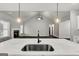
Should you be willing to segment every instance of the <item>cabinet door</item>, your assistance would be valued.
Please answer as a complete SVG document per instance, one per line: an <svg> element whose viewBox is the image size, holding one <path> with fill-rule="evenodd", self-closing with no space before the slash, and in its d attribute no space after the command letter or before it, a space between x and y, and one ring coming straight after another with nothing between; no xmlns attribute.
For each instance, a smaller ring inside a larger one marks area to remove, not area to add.
<svg viewBox="0 0 79 59"><path fill-rule="evenodd" d="M79 29L79 16L77 16L77 29Z"/></svg>
<svg viewBox="0 0 79 59"><path fill-rule="evenodd" d="M70 21L68 19L67 21L61 22L59 25L59 37L62 38L70 38Z"/></svg>

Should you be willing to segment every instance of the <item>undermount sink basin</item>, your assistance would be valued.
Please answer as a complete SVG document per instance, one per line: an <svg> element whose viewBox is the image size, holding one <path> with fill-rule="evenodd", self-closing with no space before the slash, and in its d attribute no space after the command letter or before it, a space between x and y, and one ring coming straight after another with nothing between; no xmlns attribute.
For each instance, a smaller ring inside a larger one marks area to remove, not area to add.
<svg viewBox="0 0 79 59"><path fill-rule="evenodd" d="M26 45L20 50L25 51L54 51L54 49L51 45L45 44L30 44Z"/></svg>

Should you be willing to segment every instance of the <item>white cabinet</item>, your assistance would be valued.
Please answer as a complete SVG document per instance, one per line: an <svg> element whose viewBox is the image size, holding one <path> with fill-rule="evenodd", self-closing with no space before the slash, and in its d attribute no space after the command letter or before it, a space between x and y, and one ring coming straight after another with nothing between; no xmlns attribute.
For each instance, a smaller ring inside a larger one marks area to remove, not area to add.
<svg viewBox="0 0 79 59"><path fill-rule="evenodd" d="M70 38L70 20L66 20L68 21L61 22L59 25L59 38Z"/></svg>
<svg viewBox="0 0 79 59"><path fill-rule="evenodd" d="M77 29L79 29L79 16L77 16Z"/></svg>
<svg viewBox="0 0 79 59"><path fill-rule="evenodd" d="M73 36L74 40L74 42L79 43L79 36Z"/></svg>

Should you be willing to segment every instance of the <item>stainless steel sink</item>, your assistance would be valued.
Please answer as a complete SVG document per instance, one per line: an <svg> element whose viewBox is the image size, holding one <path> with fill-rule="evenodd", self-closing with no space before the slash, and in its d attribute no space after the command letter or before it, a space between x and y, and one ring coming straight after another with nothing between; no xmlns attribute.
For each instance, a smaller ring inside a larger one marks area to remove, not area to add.
<svg viewBox="0 0 79 59"><path fill-rule="evenodd" d="M30 44L26 45L20 50L25 51L54 51L54 49L51 45L45 44Z"/></svg>

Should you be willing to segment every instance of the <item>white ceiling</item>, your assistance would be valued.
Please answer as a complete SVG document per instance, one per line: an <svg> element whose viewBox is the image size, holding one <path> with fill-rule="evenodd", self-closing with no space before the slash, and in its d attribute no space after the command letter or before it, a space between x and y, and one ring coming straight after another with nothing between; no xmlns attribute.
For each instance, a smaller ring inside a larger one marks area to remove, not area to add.
<svg viewBox="0 0 79 59"><path fill-rule="evenodd" d="M33 18L38 16L39 12L40 11L21 11L21 17L22 21L26 21ZM15 19L19 16L18 15L17 11L0 11L0 16L2 19L6 18L4 19L10 18L7 20L11 19L10 20L12 19L17 20ZM49 20L54 20L56 18L57 14L57 12L51 11L42 11L41 15L46 18L51 19ZM60 19L63 20L69 20L70 18L70 12L66 11L60 11L59 14Z"/></svg>
<svg viewBox="0 0 79 59"><path fill-rule="evenodd" d="M21 17L23 21L25 21L32 18L37 16L38 15L38 11L42 11L42 14L43 16L48 18L49 19L53 20L57 15L56 10L57 12L57 3L22 3L20 4L21 6ZM17 10L18 12L18 3L0 3L0 17L5 18L5 19L8 18L12 19L11 18L16 20L16 19L18 15ZM79 4L73 3L59 3L58 6L59 4L59 9L58 7L59 13L59 17L64 20L66 19L67 20L71 19L70 18L70 10L79 10L78 4L79 6ZM12 20L10 20L10 21L11 21Z"/></svg>
<svg viewBox="0 0 79 59"><path fill-rule="evenodd" d="M21 11L56 11L57 5L57 3L23 3L19 4L21 5ZM18 3L0 3L0 11L17 11L18 9ZM78 4L79 6L79 4L73 3L59 3L59 11L70 11L72 9L79 9Z"/></svg>

